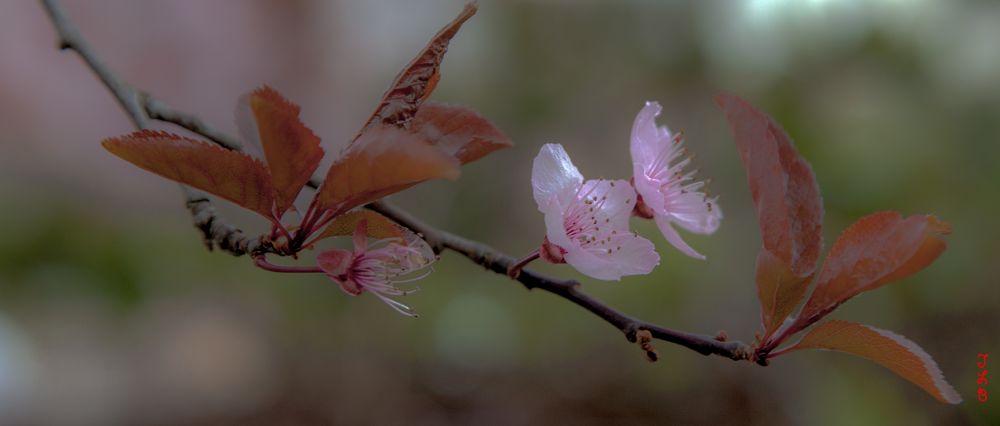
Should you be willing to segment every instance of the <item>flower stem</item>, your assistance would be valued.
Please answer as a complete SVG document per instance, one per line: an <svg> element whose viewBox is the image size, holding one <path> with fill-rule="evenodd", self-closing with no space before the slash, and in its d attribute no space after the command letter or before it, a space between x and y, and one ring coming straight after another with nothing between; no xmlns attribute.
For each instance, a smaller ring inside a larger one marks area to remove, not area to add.
<svg viewBox="0 0 1000 426"><path fill-rule="evenodd" d="M259 268L273 272L290 273L323 273L324 271L317 266L292 266L276 265L271 263L266 260L265 256L259 256L254 258L254 264Z"/></svg>
<svg viewBox="0 0 1000 426"><path fill-rule="evenodd" d="M535 249L535 250L516 262L515 264L508 268L507 275L513 279L517 279L521 271L526 265L540 257L540 253L539 249Z"/></svg>

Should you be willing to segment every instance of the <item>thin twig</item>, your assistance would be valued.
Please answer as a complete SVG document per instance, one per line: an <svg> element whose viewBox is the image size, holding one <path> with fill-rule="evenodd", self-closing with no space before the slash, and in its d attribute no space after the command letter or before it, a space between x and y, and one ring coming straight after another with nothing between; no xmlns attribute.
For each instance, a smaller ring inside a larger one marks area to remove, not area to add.
<svg viewBox="0 0 1000 426"><path fill-rule="evenodd" d="M687 333L670 329L636 319L613 308L581 291L579 283L573 280L561 280L523 269L515 279L528 289L541 289L561 297L589 311L622 331L630 342L638 342L650 360L655 360L657 356L648 339L653 338L680 345L705 355L716 355L736 360L747 360L750 356L750 348L742 342L728 341L710 336ZM116 77L97 57L55 0L41 0L59 35L59 48L74 50L97 75L123 108L137 129L146 129L151 119L172 123L202 136L219 145L232 150L243 150L238 140L212 127L196 116L173 109L149 95L135 89ZM506 275L511 266L516 265L516 259L486 245L427 225L408 213L379 200L368 206L422 235L438 254L446 249L458 252L472 261L498 274ZM272 253L272 249L262 237L248 237L240 230L220 220L208 198L199 192L182 185L188 207L209 248L217 247L234 255ZM318 188L318 181L314 179L308 185Z"/></svg>
<svg viewBox="0 0 1000 426"><path fill-rule="evenodd" d="M240 150L240 143L208 126L196 117L172 110L153 98L135 89L116 76L99 58L56 0L41 0L42 5L48 14L58 35L58 48L74 50L108 89L125 112L137 130L148 129L150 120L154 118L180 125L210 139L214 142L230 149ZM216 247L238 256L255 251L266 250L269 246L260 244L260 238L247 239L241 230L222 221L206 195L185 185L180 185L195 226L202 231L204 244L211 250Z"/></svg>
<svg viewBox="0 0 1000 426"><path fill-rule="evenodd" d="M43 5L58 33L58 47L62 50L70 49L76 51L89 67L112 93L119 104L126 112L129 118L137 129L147 129L149 119L139 101L138 92L114 75L110 70L93 52L89 45L69 18L55 0L42 0Z"/></svg>
<svg viewBox="0 0 1000 426"><path fill-rule="evenodd" d="M140 96L141 103L145 111L152 119L175 124L197 134L204 136L214 143L225 148L236 151L243 151L242 144L237 140L207 124L197 116L173 109L162 102L146 93L142 93Z"/></svg>

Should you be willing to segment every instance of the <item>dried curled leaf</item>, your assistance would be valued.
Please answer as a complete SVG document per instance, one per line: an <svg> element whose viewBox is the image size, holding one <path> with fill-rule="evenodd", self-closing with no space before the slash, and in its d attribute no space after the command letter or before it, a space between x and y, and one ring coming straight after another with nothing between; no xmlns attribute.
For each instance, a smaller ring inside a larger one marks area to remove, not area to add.
<svg viewBox="0 0 1000 426"><path fill-rule="evenodd" d="M822 245L823 206L818 186L811 168L796 150L791 139L774 120L737 96L724 94L716 97L716 101L725 113L731 127L746 171L753 200L755 204L763 242L762 252L758 256L758 267L765 267L765 271L758 271L758 289L767 334L771 333L801 300L815 267Z"/></svg>
<svg viewBox="0 0 1000 426"><path fill-rule="evenodd" d="M463 164L474 161L497 150L512 146L511 141L498 128L469 108L457 106L451 106L427 101L418 111L409 129L419 134L444 151L454 156Z"/></svg>
<svg viewBox="0 0 1000 426"><path fill-rule="evenodd" d="M834 320L818 325L787 351L803 349L822 349L839 351L866 358L883 366L920 387L940 401L952 404L959 404L962 400L955 390L944 378L940 369L931 356L913 342L898 334L866 325L846 321Z"/></svg>
<svg viewBox="0 0 1000 426"><path fill-rule="evenodd" d="M404 228L400 225L388 218L374 211L366 209L359 209L341 215L335 218L316 238L317 241L323 239L331 237L352 235L358 226L359 222L363 220L367 223L366 230L367 236L374 239L397 238L402 238L404 235Z"/></svg>
<svg viewBox="0 0 1000 426"><path fill-rule="evenodd" d="M371 202L429 179L438 178L456 179L460 173L459 163L454 157L431 145L421 137L398 128L390 127L378 127L365 132L330 168L325 179L316 196L318 208L332 211L338 215L361 205Z"/></svg>
<svg viewBox="0 0 1000 426"><path fill-rule="evenodd" d="M257 133L243 135L252 142L258 141L263 151L271 176L277 199L276 209L279 216L293 204L297 196L318 166L325 152L320 146L320 139L299 119L300 107L284 98L275 90L266 85L242 97L238 108L249 108L250 115L242 111L237 112L238 126L242 133ZM245 120L253 120L249 124Z"/></svg>
<svg viewBox="0 0 1000 426"><path fill-rule="evenodd" d="M907 277L929 265L943 252L947 245L942 237L950 232L950 226L929 215L914 215L905 219L897 212L879 212L860 219L843 232L831 250L818 276L816 287L799 316L801 323L814 322L840 304L858 294Z"/></svg>
<svg viewBox="0 0 1000 426"><path fill-rule="evenodd" d="M433 91L440 77L439 72L441 62L453 37L457 34L463 23L473 16L477 10L476 4L472 3L466 5L461 13L451 22L439 31L412 61L403 68L384 95L381 102L361 130L362 133L373 127L385 125L408 127L421 104Z"/></svg>
<svg viewBox="0 0 1000 426"><path fill-rule="evenodd" d="M102 144L109 152L146 170L175 181L207 192L235 203L269 218L273 218L274 191L271 185L271 176L264 164L242 153L231 151L206 142L191 139L165 132L144 130L127 135L103 140Z"/></svg>

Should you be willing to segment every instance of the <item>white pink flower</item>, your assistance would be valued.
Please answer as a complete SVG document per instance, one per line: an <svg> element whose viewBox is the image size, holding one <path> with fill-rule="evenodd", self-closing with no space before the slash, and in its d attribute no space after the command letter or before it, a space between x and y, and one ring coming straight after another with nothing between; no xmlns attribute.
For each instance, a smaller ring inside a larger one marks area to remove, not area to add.
<svg viewBox="0 0 1000 426"><path fill-rule="evenodd" d="M411 232L406 232L403 238L394 238L379 240L369 245L367 234L367 220L360 220L353 235L354 250L332 249L317 254L317 265L348 294L356 296L364 292L372 293L400 313L410 316L415 316L411 308L390 297L403 296L415 290L402 290L396 285L423 278L431 271L407 278L403 278L428 266L437 258L427 243Z"/></svg>
<svg viewBox="0 0 1000 426"><path fill-rule="evenodd" d="M653 243L629 231L629 219L636 203L636 194L626 180L585 180L560 144L545 144L534 161L532 175L534 197L539 209L545 216L546 238L540 251L541 258L553 262L565 261L585 275L604 280L618 280L625 275L647 274L660 262Z"/></svg>
<svg viewBox="0 0 1000 426"><path fill-rule="evenodd" d="M633 162L633 186L641 198L636 211L638 215L653 218L666 239L675 247L689 256L700 259L706 258L690 247L671 225L675 224L691 232L699 234L712 234L718 229L722 214L715 198L709 198L704 192L705 182L694 180L695 171L685 172L684 168L691 162L683 145L682 134L672 135L665 126L656 126L655 119L661 113L661 106L655 102L647 102L635 119L631 135L631 154Z"/></svg>

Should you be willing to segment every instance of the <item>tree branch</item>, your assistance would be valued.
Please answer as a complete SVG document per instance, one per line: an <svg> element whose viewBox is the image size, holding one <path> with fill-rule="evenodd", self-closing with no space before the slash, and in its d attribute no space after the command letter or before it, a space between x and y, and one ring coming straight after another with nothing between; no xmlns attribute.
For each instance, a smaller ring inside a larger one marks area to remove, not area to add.
<svg viewBox="0 0 1000 426"><path fill-rule="evenodd" d="M655 361L658 356L651 344L650 339L658 339L688 348L704 355L716 355L736 360L749 360L751 351L747 344L737 341L726 341L722 336L716 337L681 332L636 319L613 308L581 291L579 281L553 278L523 269L516 280L528 289L541 289L565 299L589 311L623 332L628 340L639 344L651 361ZM238 140L212 127L196 116L173 109L148 94L135 89L116 77L97 57L64 12L56 0L41 0L59 35L59 48L74 50L110 91L137 129L147 129L150 119L174 124L200 135L225 148L241 152L242 146ZM386 203L380 201L367 206L422 235L438 254L446 249L457 252L489 270L506 276L508 269L516 263L516 259L486 245L427 225L408 213ZM207 197L198 191L182 185L188 208L209 249L216 247L237 256L252 253L272 252L264 237L248 237L241 230L222 221ZM313 178L308 185L316 189L320 185Z"/></svg>
<svg viewBox="0 0 1000 426"><path fill-rule="evenodd" d="M749 360L750 348L740 341L721 341L711 336L692 334L670 329L639 320L616 310L580 290L580 283L574 280L562 280L553 278L525 269L518 275L517 280L528 289L541 289L561 297L589 311L621 330L629 341L636 342L644 330L648 331L651 337L686 347L704 355L717 355L736 360ZM484 244L429 226L408 213L380 200L367 206L422 235L437 253L447 249L460 253L475 263L479 264L496 273L506 276L508 269L516 263L516 259Z"/></svg>
<svg viewBox="0 0 1000 426"><path fill-rule="evenodd" d="M243 147L239 140L224 133L207 124L197 116L173 109L147 93L142 93L140 96L141 104L145 112L153 119L174 124L205 137L214 143L225 148L236 151L242 151Z"/></svg>
<svg viewBox="0 0 1000 426"><path fill-rule="evenodd" d="M178 125L201 135L224 147L235 150L242 150L238 141L210 127L197 117L171 109L159 101L129 85L115 75L98 57L56 0L42 0L41 4L49 16L58 35L58 47L63 50L68 49L75 51L110 91L137 130L148 129L150 120L154 119ZM195 227L202 231L204 244L211 250L216 247L237 256L254 251L265 251L270 247L261 243L261 237L248 239L241 230L224 222L218 215L209 198L199 191L184 185L180 185L187 206L192 216Z"/></svg>
<svg viewBox="0 0 1000 426"><path fill-rule="evenodd" d="M107 67L93 52L89 45L69 18L55 0L43 0L42 4L49 16L58 34L58 47L62 50L70 49L76 51L89 67L112 93L119 104L126 112L129 118L137 129L147 129L149 119L139 101L138 92L118 78Z"/></svg>

